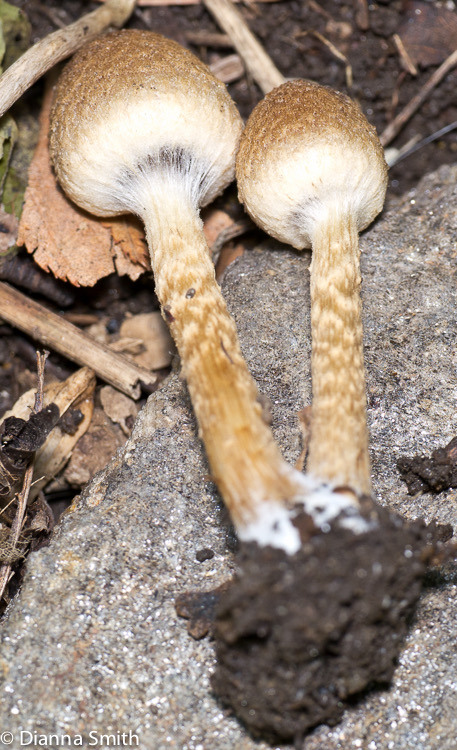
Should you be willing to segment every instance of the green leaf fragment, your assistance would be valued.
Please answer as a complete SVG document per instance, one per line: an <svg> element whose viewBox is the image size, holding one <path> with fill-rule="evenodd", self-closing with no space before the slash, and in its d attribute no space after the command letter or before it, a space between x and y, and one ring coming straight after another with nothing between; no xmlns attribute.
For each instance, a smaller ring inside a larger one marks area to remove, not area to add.
<svg viewBox="0 0 457 750"><path fill-rule="evenodd" d="M30 44L31 32L31 26L24 12L4 1L0 0L0 58L2 71L8 67L26 51Z"/></svg>
<svg viewBox="0 0 457 750"><path fill-rule="evenodd" d="M6 211L19 217L22 209L22 205L26 184L24 177L24 171L21 167L24 160L30 162L30 157L17 152L22 150L24 138L20 134L22 117L19 115L19 129L14 119L7 113L0 120L0 198ZM0 74L26 51L30 44L31 26L24 12L4 1L0 0ZM16 144L17 148L13 159L13 151Z"/></svg>

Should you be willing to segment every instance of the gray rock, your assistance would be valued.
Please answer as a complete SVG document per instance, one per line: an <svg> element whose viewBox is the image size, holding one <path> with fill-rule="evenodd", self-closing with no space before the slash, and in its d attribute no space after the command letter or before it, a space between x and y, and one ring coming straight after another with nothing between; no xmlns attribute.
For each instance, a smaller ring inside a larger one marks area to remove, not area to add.
<svg viewBox="0 0 457 750"><path fill-rule="evenodd" d="M51 747L68 734L90 747L106 743L101 735L114 735L111 744L160 750L263 750L270 746L253 741L214 699L208 681L215 661L210 640L193 641L174 610L174 599L184 590L213 588L231 576L230 523L210 479L184 384L175 373L147 403L126 446L93 482L58 527L49 546L30 555L22 591L10 607L1 632L0 732L12 732L14 749L43 734ZM374 487L380 502L411 518L419 516L457 525L457 492L451 489L438 495L409 496L396 470L396 460L401 454L429 453L457 435L455 330L457 322L456 286L457 168L443 167L379 220L361 239L366 359ZM457 736L457 584L454 567L447 568L440 583L425 590L390 689L370 693L334 728L320 727L304 741L303 750L362 748L366 750L452 750ZM310 256L268 242L239 259L226 272L223 289L239 329L243 350L262 393L271 400L274 433L289 461L296 461L302 445L296 412L311 401L308 271ZM215 551L214 557L198 563L195 553L205 547Z"/></svg>

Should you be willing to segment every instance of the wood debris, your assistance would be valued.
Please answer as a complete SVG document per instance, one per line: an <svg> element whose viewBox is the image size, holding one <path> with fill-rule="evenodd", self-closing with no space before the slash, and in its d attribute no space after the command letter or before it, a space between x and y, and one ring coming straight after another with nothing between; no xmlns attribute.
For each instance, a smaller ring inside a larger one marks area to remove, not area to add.
<svg viewBox="0 0 457 750"><path fill-rule="evenodd" d="M137 365L124 356L115 352L105 345L98 342L86 333L43 306L33 301L8 285L0 281L0 318L28 334L49 348L62 354L81 365L90 367L99 377L133 398L140 398L141 389L151 391L158 387L159 377L148 370Z"/></svg>

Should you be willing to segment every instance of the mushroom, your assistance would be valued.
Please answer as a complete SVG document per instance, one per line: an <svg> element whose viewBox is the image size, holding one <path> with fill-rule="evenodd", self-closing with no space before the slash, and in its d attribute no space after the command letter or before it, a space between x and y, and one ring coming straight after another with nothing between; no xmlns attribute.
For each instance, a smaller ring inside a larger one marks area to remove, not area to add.
<svg viewBox="0 0 457 750"><path fill-rule="evenodd" d="M263 418L258 392L241 353L234 324L218 287L198 212L234 179L235 156L242 127L241 119L224 86L209 71L205 65L178 44L152 32L125 30L101 36L78 52L65 69L57 85L51 117L50 148L56 174L67 195L82 208L101 217L131 212L144 220L157 293L164 316L175 340L212 473L233 519L239 537L293 551L300 546L299 532L292 521L297 503L306 502L317 524L326 523L351 503L344 496L335 497L332 507L321 514L321 487L314 493L310 481L284 461Z"/></svg>
<svg viewBox="0 0 457 750"><path fill-rule="evenodd" d="M366 228L382 209L387 185L387 170L382 147L375 132L357 106L345 95L309 81L297 80L282 85L264 99L252 113L241 141L237 162L237 179L240 199L255 222L273 237L298 249L312 248L311 289L313 420L307 469L310 474L347 489L358 503L358 497L371 495L363 353L358 232Z"/></svg>
<svg viewBox="0 0 457 750"><path fill-rule="evenodd" d="M358 232L368 226L383 207L388 176L383 151L374 131L356 105L346 96L309 81L295 80L273 90L252 112L241 138L236 171L240 198L252 219L271 236L298 249L312 247L311 282L312 368L313 405L307 476L315 486L322 486L321 513L328 521L319 527L305 506L294 522L300 533L301 546L293 554L252 543L243 545L239 558L239 570L231 586L220 597L215 627L218 664L212 683L215 690L254 733L298 739L310 728L322 722L335 723L341 716L345 701L361 693L370 683L390 680L410 614L420 594L424 563L424 528L420 523L410 526L372 501L363 359ZM346 508L339 516L330 511L337 498L346 500Z"/></svg>

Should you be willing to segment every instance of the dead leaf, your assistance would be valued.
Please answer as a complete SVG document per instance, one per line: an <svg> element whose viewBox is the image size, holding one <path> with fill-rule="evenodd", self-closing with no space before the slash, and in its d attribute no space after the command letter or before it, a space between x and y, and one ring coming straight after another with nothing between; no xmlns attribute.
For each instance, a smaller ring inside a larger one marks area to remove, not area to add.
<svg viewBox="0 0 457 750"><path fill-rule="evenodd" d="M49 435L45 443L36 452L34 468L34 479L28 499L33 500L44 486L51 481L56 474L60 472L68 460L75 445L88 428L91 421L93 406L93 393L95 386L95 376L89 368L81 368L64 381L51 383L44 390L44 405L56 404L62 418L71 409L79 409L81 416L73 432L69 433L63 423L62 428L58 423ZM36 389L33 388L21 396L11 410L4 415L2 424L11 416L22 419L28 419L34 402Z"/></svg>
<svg viewBox="0 0 457 750"><path fill-rule="evenodd" d="M139 410L138 404L132 399L110 386L103 386L100 391L100 399L104 411L111 421L119 425L125 435L129 437L131 433L134 422Z"/></svg>
<svg viewBox="0 0 457 750"><path fill-rule="evenodd" d="M406 4L406 10L403 20L398 29L398 34L409 56L415 64L424 67L441 64L457 47L457 16L455 12L428 2L424 2L420 0L409 0Z"/></svg>
<svg viewBox="0 0 457 750"><path fill-rule="evenodd" d="M202 217L204 224L203 230L207 242L210 249L221 232L228 227L234 224L234 220L224 211L210 207L203 210Z"/></svg>
<svg viewBox="0 0 457 750"><path fill-rule="evenodd" d="M119 275L129 275L134 281L145 271L151 271L150 257L142 223L137 217L133 216L127 217L123 216L114 218L108 221L102 221L103 225L110 229L113 241L113 252L116 269ZM136 269L137 276L134 278L132 269ZM130 267L130 271L124 269Z"/></svg>
<svg viewBox="0 0 457 750"><path fill-rule="evenodd" d="M52 403L36 413L32 412L27 419L11 416L4 420L0 432L0 502L4 507L18 493L24 482L25 474L37 451L44 443L60 418L59 408Z"/></svg>
<svg viewBox="0 0 457 750"><path fill-rule="evenodd" d="M119 331L121 338L140 340L143 344L144 350L136 354L128 356L137 364L150 370L158 370L169 366L175 351L175 346L169 332L168 328L159 312L152 312L135 315L124 320Z"/></svg>
<svg viewBox="0 0 457 750"><path fill-rule="evenodd" d="M48 147L49 116L52 97L52 91L50 87L45 96L40 117L40 134L37 147L29 171L29 182L25 196L25 202L19 226L18 244L24 244L40 267L51 272L58 278L69 281L76 286L92 286L100 279L116 271L116 266L134 279L144 271L145 265L141 262L135 262L126 257L119 261L119 244L129 245L124 233L124 240L113 241L110 229L99 219L91 216L74 205L58 186L51 166ZM135 224L133 235L137 231ZM138 257L142 254L137 250Z"/></svg>
<svg viewBox="0 0 457 750"><path fill-rule="evenodd" d="M245 248L242 243L235 244L230 242L221 250L216 267L216 278L219 280L226 269L235 259L243 255Z"/></svg>
<svg viewBox="0 0 457 750"><path fill-rule="evenodd" d="M124 442L119 429L115 427L100 408L95 408L90 427L78 443L74 450L63 476L70 486L78 488L85 486L98 471L104 468Z"/></svg>

